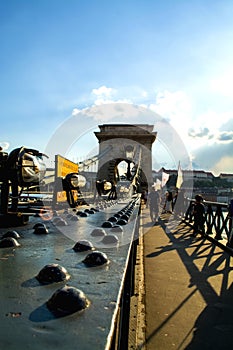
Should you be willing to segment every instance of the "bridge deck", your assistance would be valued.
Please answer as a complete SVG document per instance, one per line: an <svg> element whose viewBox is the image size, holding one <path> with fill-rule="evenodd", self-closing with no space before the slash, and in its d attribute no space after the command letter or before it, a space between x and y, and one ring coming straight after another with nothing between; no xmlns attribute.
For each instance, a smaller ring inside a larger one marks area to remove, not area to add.
<svg viewBox="0 0 233 350"><path fill-rule="evenodd" d="M232 292L233 286L233 261L231 255L206 237L199 236L193 239L190 235L192 231L191 227L183 223L178 224L174 221L168 221L168 216L162 216L158 225L154 226L148 221L147 209L143 209L142 214L142 224L144 247L143 256L144 260L145 282L145 320L146 328L145 341L139 344L139 348L148 350L185 349L211 349L218 350L233 348L233 296Z"/></svg>
<svg viewBox="0 0 233 350"><path fill-rule="evenodd" d="M7 249L0 250L1 296L1 327L0 336L1 344L12 350L18 347L28 349L40 349L44 346L48 349L87 349L108 349L107 339L111 333L112 322L119 297L119 291L125 269L126 259L134 223L130 223L127 229L128 234L121 237L123 245L115 249L99 246L110 257L111 263L106 267L86 269L81 262L86 253L76 254L72 249L76 236L73 225L68 225L66 234L61 234L50 223L50 234L43 236L34 236L32 228L35 220L28 227L21 228L22 238L19 242L23 245L15 250ZM130 339L128 348L152 350L183 349L211 349L218 350L233 348L233 303L232 288L233 276L232 272L233 264L231 255L208 238L201 237L193 238L189 236L192 231L190 226L170 220L168 216L163 215L158 225L153 226L149 220L148 209L143 209L141 213L142 221L141 229L143 234L139 247L144 267L145 290L143 291L143 276L139 267L136 263L136 276L140 283L134 296L139 302L140 319L132 326L146 326L140 333L136 344ZM72 315L64 318L56 319L46 310L45 302L59 286L55 285L40 286L35 280L35 274L47 263L56 262L66 267L71 274L71 280L67 283L82 289L91 300L91 306L79 315ZM78 222L78 237L84 239L90 237L91 229L99 225L118 209L117 206ZM133 329L129 329L132 338ZM135 321L135 314L130 314ZM1 233L7 230L1 229Z"/></svg>
<svg viewBox="0 0 233 350"><path fill-rule="evenodd" d="M82 350L97 349L101 350L110 348L116 321L125 272L136 221L138 209L137 204L128 224L124 226L124 234L118 234L119 245L106 245L101 243L102 237L94 237L90 235L94 228L101 227L102 223L127 204L122 202L88 217L80 217L78 222L67 219L69 224L58 228L48 221L49 234L34 235L33 226L42 219L33 217L27 226L18 228L0 228L0 235L11 229L16 230L22 237L18 240L21 246L16 248L6 248L0 249L0 279L1 283L0 290L0 338L1 348L12 350L17 348L39 350L44 349L78 349ZM56 290L66 284L80 289L85 293L91 304L86 310L63 317L57 318L46 308L46 303ZM81 239L90 240L96 248L106 254L110 264L96 267L87 267L82 262L89 252L76 253L72 248L76 242ZM67 283L63 282L42 285L34 278L44 266L51 263L56 263L66 268L72 278ZM106 228L106 232L110 233L110 229ZM59 216L66 218L64 214Z"/></svg>

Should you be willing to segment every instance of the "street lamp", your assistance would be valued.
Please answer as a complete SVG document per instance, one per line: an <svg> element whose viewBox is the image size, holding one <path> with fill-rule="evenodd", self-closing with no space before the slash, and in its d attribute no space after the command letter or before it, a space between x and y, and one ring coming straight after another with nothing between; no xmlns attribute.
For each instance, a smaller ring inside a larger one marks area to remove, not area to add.
<svg viewBox="0 0 233 350"><path fill-rule="evenodd" d="M131 145L127 145L125 148L126 158L128 159L132 159L134 155L134 147Z"/></svg>

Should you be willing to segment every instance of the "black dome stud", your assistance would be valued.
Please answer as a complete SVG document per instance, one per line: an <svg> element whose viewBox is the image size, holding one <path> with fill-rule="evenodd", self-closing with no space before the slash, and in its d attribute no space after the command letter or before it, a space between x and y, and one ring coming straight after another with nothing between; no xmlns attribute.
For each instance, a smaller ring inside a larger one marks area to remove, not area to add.
<svg viewBox="0 0 233 350"><path fill-rule="evenodd" d="M33 227L33 229L36 229L38 227L45 227L45 224L43 223L36 223Z"/></svg>
<svg viewBox="0 0 233 350"><path fill-rule="evenodd" d="M92 210L96 212L99 212L99 209L97 208L92 207L90 210Z"/></svg>
<svg viewBox="0 0 233 350"><path fill-rule="evenodd" d="M89 210L89 214L95 214L95 211L91 209Z"/></svg>
<svg viewBox="0 0 233 350"><path fill-rule="evenodd" d="M39 282L43 284L47 284L57 282L61 282L70 279L70 275L68 273L66 269L58 264L47 264L49 265L45 265L40 271L36 277Z"/></svg>
<svg viewBox="0 0 233 350"><path fill-rule="evenodd" d="M88 217L88 213L86 212L82 212L81 214L80 212L80 217Z"/></svg>
<svg viewBox="0 0 233 350"><path fill-rule="evenodd" d="M64 286L64 287L57 290L51 297L47 302L46 304L48 308L54 315L59 317L75 313L76 312L83 310L89 306L90 302L82 291L74 287L70 286Z"/></svg>
<svg viewBox="0 0 233 350"><path fill-rule="evenodd" d="M0 248L18 247L20 246L20 245L16 239L11 237L7 237L0 240Z"/></svg>
<svg viewBox="0 0 233 350"><path fill-rule="evenodd" d="M118 219L114 216L111 217L107 220L111 222L113 223L117 222Z"/></svg>
<svg viewBox="0 0 233 350"><path fill-rule="evenodd" d="M90 267L100 266L106 264L108 261L107 255L104 253L99 251L95 251L93 252L88 254L83 261L84 264Z"/></svg>
<svg viewBox="0 0 233 350"><path fill-rule="evenodd" d="M125 214L130 216L133 212L133 210L131 209L129 209L125 212L127 213Z"/></svg>
<svg viewBox="0 0 233 350"><path fill-rule="evenodd" d="M94 250L94 246L93 245L90 241L86 240L81 240L77 242L76 243L73 248L74 251L77 252L81 252L85 251Z"/></svg>
<svg viewBox="0 0 233 350"><path fill-rule="evenodd" d="M113 223L109 221L105 221L102 225L102 227L109 228L113 227Z"/></svg>
<svg viewBox="0 0 233 350"><path fill-rule="evenodd" d="M121 217L121 219L125 220L126 221L130 220L129 219L129 216L127 214L123 214Z"/></svg>
<svg viewBox="0 0 233 350"><path fill-rule="evenodd" d="M116 222L118 223L116 224L121 226L122 225L126 225L128 222L127 221L123 219L120 219Z"/></svg>
<svg viewBox="0 0 233 350"><path fill-rule="evenodd" d="M49 232L47 227L45 226L47 225L39 225L34 228L34 233L37 234L48 234L48 232Z"/></svg>
<svg viewBox="0 0 233 350"><path fill-rule="evenodd" d="M2 238L4 238L11 237L17 239L15 240L20 239L20 236L18 232L16 231L8 231L4 234L3 234Z"/></svg>

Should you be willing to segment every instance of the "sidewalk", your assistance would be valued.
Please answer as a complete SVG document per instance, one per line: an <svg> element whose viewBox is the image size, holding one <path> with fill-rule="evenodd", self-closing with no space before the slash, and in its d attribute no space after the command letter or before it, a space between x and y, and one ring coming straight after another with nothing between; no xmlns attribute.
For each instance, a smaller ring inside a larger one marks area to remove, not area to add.
<svg viewBox="0 0 233 350"><path fill-rule="evenodd" d="M162 215L159 224L153 227L149 219L148 208L142 210L143 249L145 294L144 296L146 329L145 334L145 341L138 345L138 349L155 350L185 349L192 350L218 350L229 349L233 347L233 262L229 254L205 238L200 237L194 238L190 237L191 227L168 220L170 216Z"/></svg>

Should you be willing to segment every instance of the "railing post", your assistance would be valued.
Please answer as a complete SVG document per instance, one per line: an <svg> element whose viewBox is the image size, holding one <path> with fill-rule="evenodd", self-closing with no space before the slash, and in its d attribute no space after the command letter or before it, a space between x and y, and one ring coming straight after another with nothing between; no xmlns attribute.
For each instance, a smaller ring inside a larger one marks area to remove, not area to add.
<svg viewBox="0 0 233 350"><path fill-rule="evenodd" d="M206 218L206 223L207 227L206 234L209 235L212 233L213 219L213 214L212 205L210 204L209 203L207 207Z"/></svg>
<svg viewBox="0 0 233 350"><path fill-rule="evenodd" d="M229 228L230 228L229 233L227 245L228 247L233 248L233 229L232 225L233 213L233 198L230 202L229 211L229 221L230 219Z"/></svg>
<svg viewBox="0 0 233 350"><path fill-rule="evenodd" d="M212 237L216 240L222 240L227 238L227 242L226 244L228 247L233 249L233 198L230 202L230 204L215 202L203 201L206 208L205 220L206 230L206 235L211 235L215 234L215 237ZM193 216L192 212L192 208L194 200L190 199L190 203L185 214L183 221L192 226ZM226 214L226 210L228 211Z"/></svg>
<svg viewBox="0 0 233 350"><path fill-rule="evenodd" d="M216 233L215 238L216 240L220 240L222 239L221 232L222 232L221 227L221 218L222 212L221 205L217 205L216 210L216 216L217 220L216 221Z"/></svg>

